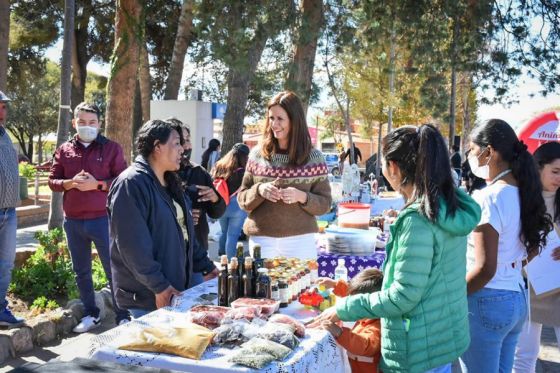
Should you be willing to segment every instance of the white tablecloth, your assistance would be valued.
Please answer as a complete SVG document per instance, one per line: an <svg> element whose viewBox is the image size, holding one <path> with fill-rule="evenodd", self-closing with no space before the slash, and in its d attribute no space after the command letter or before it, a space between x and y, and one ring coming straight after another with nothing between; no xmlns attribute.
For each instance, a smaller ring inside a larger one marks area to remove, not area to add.
<svg viewBox="0 0 560 373"><path fill-rule="evenodd" d="M217 280L212 280L185 291L181 296L174 299L172 307L160 309L122 326L117 327L94 338L90 347L90 358L93 359L137 366L146 366L163 369L204 373L209 372L247 372L255 370L246 367L229 363L228 358L236 350L210 345L199 361L160 353L148 353L120 350L116 347L128 342L138 331L147 326L169 325L178 326L185 323L185 312L194 305L201 302L200 296L204 294L217 293ZM291 372L295 373L312 372L327 372L340 373L344 372L348 365L342 351L329 333L321 330L308 330L305 337L301 339L300 345L282 362L275 361L263 368L261 372ZM297 302L293 302L288 308L281 309L282 313L288 314L300 320L306 320L316 315L318 311L306 310Z"/></svg>

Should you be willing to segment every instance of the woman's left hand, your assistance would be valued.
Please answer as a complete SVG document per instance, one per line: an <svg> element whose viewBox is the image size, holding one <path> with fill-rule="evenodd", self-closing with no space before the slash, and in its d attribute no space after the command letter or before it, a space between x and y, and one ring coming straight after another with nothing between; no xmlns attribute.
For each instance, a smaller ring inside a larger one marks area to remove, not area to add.
<svg viewBox="0 0 560 373"><path fill-rule="evenodd" d="M217 277L219 274L219 270L216 268L215 267L212 271L203 276L203 279L205 282Z"/></svg>
<svg viewBox="0 0 560 373"><path fill-rule="evenodd" d="M283 202L287 204L298 203L305 204L307 201L307 193L299 190L293 187L289 187L287 188L281 189L281 195Z"/></svg>
<svg viewBox="0 0 560 373"><path fill-rule="evenodd" d="M329 322L336 323L340 321L340 320L337 315L335 307L330 307L324 311L318 316L308 325L307 324L307 328L315 328L320 327L322 326L324 322Z"/></svg>
<svg viewBox="0 0 560 373"><path fill-rule="evenodd" d="M213 188L206 186L201 185L197 185L195 186L199 189L198 196L199 194L198 202L204 202L209 201L213 203L219 202L219 198Z"/></svg>

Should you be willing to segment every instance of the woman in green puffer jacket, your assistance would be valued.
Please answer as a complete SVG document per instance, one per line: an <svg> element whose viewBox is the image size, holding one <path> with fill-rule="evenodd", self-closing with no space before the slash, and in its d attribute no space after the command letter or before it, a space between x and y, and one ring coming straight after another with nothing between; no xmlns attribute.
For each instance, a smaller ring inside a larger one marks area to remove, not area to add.
<svg viewBox="0 0 560 373"><path fill-rule="evenodd" d="M466 248L467 236L476 226L480 218L480 208L467 194L456 189L452 179L448 153L444 139L433 125L424 125L418 128L410 126L398 128L385 137L383 144L383 173L393 188L405 197L407 204L390 228L391 238L386 248L387 258L384 267L384 279L382 291L375 293L350 296L339 301L336 307L326 310L311 326L320 326L323 322L350 321L366 318L381 318L382 330L382 356L381 369L385 372L451 372L451 362L458 358L469 346L469 329L467 312L466 281Z"/></svg>

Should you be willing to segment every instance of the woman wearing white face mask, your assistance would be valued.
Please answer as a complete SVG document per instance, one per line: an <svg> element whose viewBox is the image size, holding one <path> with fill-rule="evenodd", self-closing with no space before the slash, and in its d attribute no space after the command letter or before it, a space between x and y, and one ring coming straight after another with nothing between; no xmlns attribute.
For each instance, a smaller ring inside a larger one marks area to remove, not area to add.
<svg viewBox="0 0 560 373"><path fill-rule="evenodd" d="M552 224L547 214L537 167L526 146L518 140L512 128L505 121L493 119L474 130L471 134L469 162L473 174L487 181L487 187L473 193L473 197L480 205L482 212L480 222L469 238L467 252L467 286L471 342L469 348L461 358L462 372L511 372L516 344L527 315L526 299L521 271L526 261L536 255L546 243L546 236L552 229Z"/></svg>

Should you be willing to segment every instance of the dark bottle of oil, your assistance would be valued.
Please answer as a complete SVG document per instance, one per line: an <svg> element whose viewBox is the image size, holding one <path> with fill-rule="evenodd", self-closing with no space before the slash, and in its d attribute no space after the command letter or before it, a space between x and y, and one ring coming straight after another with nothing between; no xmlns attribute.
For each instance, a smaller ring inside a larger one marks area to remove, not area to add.
<svg viewBox="0 0 560 373"><path fill-rule="evenodd" d="M243 292L243 285L242 281L244 270L244 247L242 242L238 242L236 248L236 255L238 263L238 275L240 280L239 283L239 295L242 296Z"/></svg>
<svg viewBox="0 0 560 373"><path fill-rule="evenodd" d="M261 256L261 246L257 244L253 247L253 277L254 275L253 284L253 288L256 289L256 282L258 275L258 269L264 267L264 261L262 257Z"/></svg>
<svg viewBox="0 0 560 373"><path fill-rule="evenodd" d="M227 255L222 255L220 260L221 264L220 271L218 275L218 306L228 306L228 264Z"/></svg>
<svg viewBox="0 0 560 373"><path fill-rule="evenodd" d="M236 257L233 257L230 262L229 269L229 273L227 281L228 285L228 301L227 306L230 306L232 302L239 298L239 290L240 278L238 272L238 262Z"/></svg>
<svg viewBox="0 0 560 373"><path fill-rule="evenodd" d="M255 297L254 290L253 259L250 257L246 257L244 264L245 269L244 273L242 277L243 292L242 293L244 297L251 298Z"/></svg>
<svg viewBox="0 0 560 373"><path fill-rule="evenodd" d="M268 269L264 268L259 268L258 272L258 276L256 282L255 294L256 298L264 298L271 299L272 293L271 280L268 274Z"/></svg>

